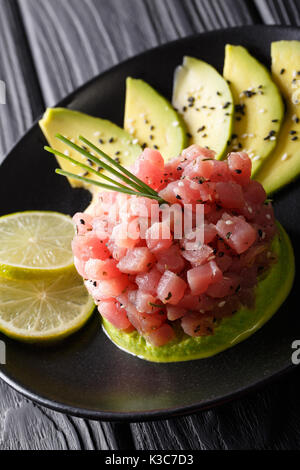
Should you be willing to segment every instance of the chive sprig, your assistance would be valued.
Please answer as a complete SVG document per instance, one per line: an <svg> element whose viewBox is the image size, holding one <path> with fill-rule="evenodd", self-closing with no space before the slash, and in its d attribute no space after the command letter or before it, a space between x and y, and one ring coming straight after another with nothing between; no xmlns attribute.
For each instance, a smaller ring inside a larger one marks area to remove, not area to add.
<svg viewBox="0 0 300 470"><path fill-rule="evenodd" d="M96 164L101 170L104 169L119 179L117 180L111 178L100 171L74 159L68 155L45 145L45 150L52 154L69 161L74 165L84 169L87 173L92 173L112 184L102 183L93 179L60 169L56 169L57 174L77 180L106 189L141 197L145 197L157 200L161 204L168 203L159 196L157 192L131 172L117 162L95 145L83 136L79 136L79 140L89 147L109 163L109 165L97 157L86 148L81 147L65 137L58 133L56 137L68 146L82 155L88 160ZM120 182L121 180L125 185Z"/></svg>

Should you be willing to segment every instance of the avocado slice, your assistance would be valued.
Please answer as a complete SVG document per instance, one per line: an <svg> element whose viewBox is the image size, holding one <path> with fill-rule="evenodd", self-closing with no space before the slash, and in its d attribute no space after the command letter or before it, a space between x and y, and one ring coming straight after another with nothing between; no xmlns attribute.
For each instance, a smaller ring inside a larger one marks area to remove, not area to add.
<svg viewBox="0 0 300 470"><path fill-rule="evenodd" d="M234 130L228 152L242 150L246 150L252 160L252 176L255 176L260 167L273 150L277 143L278 133L280 129L284 112L284 108L282 99L276 84L272 81L271 76L267 69L248 52L244 47L240 46L226 45L225 51L224 76L229 82L234 100L235 108Z"/></svg>
<svg viewBox="0 0 300 470"><path fill-rule="evenodd" d="M280 89L285 99L287 109L286 116L279 137L279 141L273 153L263 166L261 170L257 175L256 179L262 183L269 194L274 192L290 182L300 174L300 95L299 91L300 79L300 41L278 41L271 44L272 68L273 77Z"/></svg>
<svg viewBox="0 0 300 470"><path fill-rule="evenodd" d="M166 161L179 155L183 149L187 146L188 142L185 125L180 117L169 102L147 83L142 80L128 77L126 81L126 100L125 105L124 128L131 134L134 141L139 142L142 147L147 147L156 149L160 151Z"/></svg>
<svg viewBox="0 0 300 470"><path fill-rule="evenodd" d="M128 167L133 164L142 151L141 147L133 142L132 136L116 125L107 120L93 117L83 113L63 108L48 108L45 113L39 124L50 146L58 150L63 153L65 152L74 159L86 164L86 159L77 152L66 145L55 137L57 133L61 133L68 138L73 140L77 145L84 146L78 138L81 134L110 156L117 159L124 166ZM81 175L85 173L82 169L75 166L70 162L61 158L57 157L58 162L62 169ZM73 179L69 179L70 184L74 187L85 187L93 192L93 188L79 181ZM84 175L97 180L96 175ZM96 169L95 164L92 168ZM104 181L99 178L99 181Z"/></svg>
<svg viewBox="0 0 300 470"><path fill-rule="evenodd" d="M147 343L145 339L135 331L131 333L125 333L111 325L108 321L103 319L104 330L112 341L123 350L144 359L154 362L177 362L210 357L244 340L260 328L273 316L287 297L292 287L295 270L295 263L293 249L288 236L282 226L278 222L278 233L272 243L272 250L277 256L278 260L269 270L267 276L260 280L256 289L256 307L254 311L243 307L231 317L223 319L213 335L202 337L191 337L184 334L182 330L178 327L176 339L163 347L154 347Z"/></svg>
<svg viewBox="0 0 300 470"><path fill-rule="evenodd" d="M228 141L232 132L233 104L233 100L230 89L227 83L219 73L210 65L198 59L190 57L184 57L183 64L175 69L172 104L182 116L187 126L188 132L191 137L191 144L199 144L200 146L210 148L216 152L216 158L220 159L226 150Z"/></svg>

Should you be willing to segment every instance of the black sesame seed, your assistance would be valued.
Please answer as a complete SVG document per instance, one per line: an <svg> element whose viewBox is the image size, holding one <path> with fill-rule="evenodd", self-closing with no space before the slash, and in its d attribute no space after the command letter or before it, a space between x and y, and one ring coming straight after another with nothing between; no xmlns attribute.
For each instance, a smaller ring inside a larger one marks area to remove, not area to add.
<svg viewBox="0 0 300 470"><path fill-rule="evenodd" d="M192 138L192 136L188 131L186 134L188 138Z"/></svg>
<svg viewBox="0 0 300 470"><path fill-rule="evenodd" d="M285 70L283 67L280 71L280 75L282 75L285 71Z"/></svg>
<svg viewBox="0 0 300 470"><path fill-rule="evenodd" d="M235 112L240 114L245 115L245 104L236 104L235 107Z"/></svg>
<svg viewBox="0 0 300 470"><path fill-rule="evenodd" d="M183 106L182 111L185 112L187 111L187 107L185 106Z"/></svg>
<svg viewBox="0 0 300 470"><path fill-rule="evenodd" d="M223 94L219 91L218 91L215 93L219 96L221 96Z"/></svg>
<svg viewBox="0 0 300 470"><path fill-rule="evenodd" d="M242 170L241 169L237 169L234 171L238 174L241 174L242 172Z"/></svg>
<svg viewBox="0 0 300 470"><path fill-rule="evenodd" d="M109 143L113 143L114 142L114 138L112 136L109 140Z"/></svg>
<svg viewBox="0 0 300 470"><path fill-rule="evenodd" d="M154 136L153 135L149 135L149 139L152 140L154 139Z"/></svg>
<svg viewBox="0 0 300 470"><path fill-rule="evenodd" d="M152 146L154 147L154 149L158 150L160 148L156 145Z"/></svg>
<svg viewBox="0 0 300 470"><path fill-rule="evenodd" d="M291 130L289 133L292 135L296 134L296 131L295 130Z"/></svg>
<svg viewBox="0 0 300 470"><path fill-rule="evenodd" d="M270 122L274 122L274 123L278 122L278 119L274 119Z"/></svg>
<svg viewBox="0 0 300 470"><path fill-rule="evenodd" d="M152 124L150 127L150 130L154 130L155 128L154 124L153 126Z"/></svg>
<svg viewBox="0 0 300 470"><path fill-rule="evenodd" d="M297 138L299 137L295 136L294 137L293 136L291 140L294 141L299 139Z"/></svg>
<svg viewBox="0 0 300 470"><path fill-rule="evenodd" d="M197 131L198 133L204 130L206 126L204 125L200 127L200 129L199 127Z"/></svg>
<svg viewBox="0 0 300 470"><path fill-rule="evenodd" d="M178 166L177 169L177 171L181 171L182 169L182 167Z"/></svg>
<svg viewBox="0 0 300 470"><path fill-rule="evenodd" d="M263 233L261 229L258 229L258 233L259 237L262 237Z"/></svg>
<svg viewBox="0 0 300 470"><path fill-rule="evenodd" d="M104 140L100 138L99 141L100 144L104 144Z"/></svg>
<svg viewBox="0 0 300 470"><path fill-rule="evenodd" d="M97 282L95 280L93 283L94 288L95 287L97 287Z"/></svg>
<svg viewBox="0 0 300 470"><path fill-rule="evenodd" d="M191 97L188 97L187 101L191 103L194 103L195 99L195 97L193 96L189 96Z"/></svg>
<svg viewBox="0 0 300 470"><path fill-rule="evenodd" d="M229 239L232 233L233 232L227 232L226 237L228 239Z"/></svg>
<svg viewBox="0 0 300 470"><path fill-rule="evenodd" d="M92 160L88 158L87 161L90 166L93 166L94 164L94 162Z"/></svg>
<svg viewBox="0 0 300 470"><path fill-rule="evenodd" d="M166 298L165 299L165 300L169 300L172 296L172 294L173 293L169 292Z"/></svg>
<svg viewBox="0 0 300 470"><path fill-rule="evenodd" d="M208 137L207 136L207 134L205 132L203 135L202 133L202 138Z"/></svg>
<svg viewBox="0 0 300 470"><path fill-rule="evenodd" d="M250 98L255 95L256 95L256 92L249 90L245 90L244 92L243 90L243 94L247 97Z"/></svg>
<svg viewBox="0 0 300 470"><path fill-rule="evenodd" d="M181 200L182 199L180 195L177 194L176 197L176 199Z"/></svg>
<svg viewBox="0 0 300 470"><path fill-rule="evenodd" d="M229 102L227 102L223 105L223 109L227 109L231 104L231 102L227 101Z"/></svg>
<svg viewBox="0 0 300 470"><path fill-rule="evenodd" d="M82 219L80 219L80 223L83 225L85 225L85 221Z"/></svg>

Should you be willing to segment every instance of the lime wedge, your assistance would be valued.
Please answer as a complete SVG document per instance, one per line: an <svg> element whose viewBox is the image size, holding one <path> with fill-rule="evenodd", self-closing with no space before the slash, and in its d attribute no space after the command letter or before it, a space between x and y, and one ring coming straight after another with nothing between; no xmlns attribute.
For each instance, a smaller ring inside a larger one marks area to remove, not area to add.
<svg viewBox="0 0 300 470"><path fill-rule="evenodd" d="M91 315L94 309L94 304L85 287L82 279L74 269L52 279L29 281L16 281L8 279L0 278L0 331L9 336L22 341L33 342L38 342L60 339L67 336L81 328Z"/></svg>
<svg viewBox="0 0 300 470"><path fill-rule="evenodd" d="M44 278L50 276L56 276L73 267L73 259L71 247L71 241L74 235L74 228L72 220L69 216L54 212L32 211L30 212L22 212L0 217L0 275L10 279L19 279L23 280L38 279Z"/></svg>

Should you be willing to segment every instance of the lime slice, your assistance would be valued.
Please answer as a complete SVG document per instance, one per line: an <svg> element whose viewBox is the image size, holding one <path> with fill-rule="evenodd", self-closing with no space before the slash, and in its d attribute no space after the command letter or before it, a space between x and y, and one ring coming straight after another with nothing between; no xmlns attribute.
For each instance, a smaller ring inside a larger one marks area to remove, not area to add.
<svg viewBox="0 0 300 470"><path fill-rule="evenodd" d="M94 309L94 304L85 287L82 279L74 269L56 278L37 281L17 281L1 278L0 283L0 331L13 338L29 342L56 340L67 336L81 328L91 315Z"/></svg>
<svg viewBox="0 0 300 470"><path fill-rule="evenodd" d="M39 279L54 275L55 276L59 275L63 271L69 269L73 266L73 259L71 247L71 241L74 235L74 228L72 220L69 216L54 212L32 211L30 212L22 212L0 217L0 275L12 279L20 279L24 280L33 279Z"/></svg>

